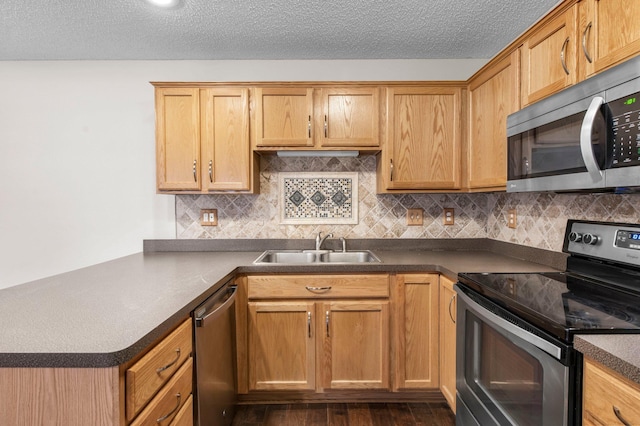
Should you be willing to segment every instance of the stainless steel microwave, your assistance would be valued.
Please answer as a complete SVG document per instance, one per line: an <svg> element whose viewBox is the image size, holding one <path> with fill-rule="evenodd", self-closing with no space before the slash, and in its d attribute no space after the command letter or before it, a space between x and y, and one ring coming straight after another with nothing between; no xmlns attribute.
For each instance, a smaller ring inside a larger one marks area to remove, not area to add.
<svg viewBox="0 0 640 426"><path fill-rule="evenodd" d="M508 165L507 170L507 192L548 191L599 191L636 192L640 186L640 56L639 56L507 116Z"/></svg>

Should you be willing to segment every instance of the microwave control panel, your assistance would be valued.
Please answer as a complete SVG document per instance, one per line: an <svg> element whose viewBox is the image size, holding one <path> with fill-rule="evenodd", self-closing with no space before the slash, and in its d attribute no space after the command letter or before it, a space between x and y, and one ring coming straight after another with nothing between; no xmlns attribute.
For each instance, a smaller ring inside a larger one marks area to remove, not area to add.
<svg viewBox="0 0 640 426"><path fill-rule="evenodd" d="M608 103L612 116L613 144L613 150L612 167L623 167L640 165L640 92L612 101Z"/></svg>

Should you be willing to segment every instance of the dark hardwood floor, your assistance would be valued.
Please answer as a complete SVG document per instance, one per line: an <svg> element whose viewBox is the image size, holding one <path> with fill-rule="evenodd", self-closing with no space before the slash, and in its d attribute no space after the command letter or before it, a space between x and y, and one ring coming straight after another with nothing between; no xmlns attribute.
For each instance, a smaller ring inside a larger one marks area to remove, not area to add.
<svg viewBox="0 0 640 426"><path fill-rule="evenodd" d="M237 407L237 411L232 426L314 426L318 425L331 426L455 426L455 416L445 403L315 403L313 404L254 405L241 405Z"/></svg>

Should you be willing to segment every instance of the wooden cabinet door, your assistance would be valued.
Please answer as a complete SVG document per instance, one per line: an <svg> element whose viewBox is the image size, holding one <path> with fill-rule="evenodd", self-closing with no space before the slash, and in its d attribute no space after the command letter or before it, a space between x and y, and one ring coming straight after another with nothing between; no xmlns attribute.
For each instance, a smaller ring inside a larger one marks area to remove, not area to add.
<svg viewBox="0 0 640 426"><path fill-rule="evenodd" d="M438 274L398 274L396 278L394 293L396 300L396 310L394 331L395 339L395 378L394 389L438 389Z"/></svg>
<svg viewBox="0 0 640 426"><path fill-rule="evenodd" d="M545 24L524 41L522 48L522 104L525 106L554 93L577 82L577 50L580 41L576 35L577 11L575 5Z"/></svg>
<svg viewBox="0 0 640 426"><path fill-rule="evenodd" d="M455 290L453 288L454 282L441 275L440 280L440 342L439 346L440 350L440 389L444 396L450 407L455 413L456 409L456 306L457 299Z"/></svg>
<svg viewBox="0 0 640 426"><path fill-rule="evenodd" d="M468 188L473 189L484 189L493 190L506 188L507 170L507 148L506 121L508 115L518 110L520 102L519 75L519 49L514 52L472 80L469 86L469 131L467 151L467 172Z"/></svg>
<svg viewBox="0 0 640 426"><path fill-rule="evenodd" d="M202 176L203 188L207 190L228 190L245 191L250 190L251 160L251 153L249 137L249 115L248 88L211 88L202 90L200 94L202 117Z"/></svg>
<svg viewBox="0 0 640 426"><path fill-rule="evenodd" d="M309 88L255 88L256 101L256 147L313 147L312 131L313 103L313 90Z"/></svg>
<svg viewBox="0 0 640 426"><path fill-rule="evenodd" d="M636 0L588 0L580 2L582 47L580 57L584 65L586 78L624 60L636 55L640 50L640 23L637 18L640 14L640 2Z"/></svg>
<svg viewBox="0 0 640 426"><path fill-rule="evenodd" d="M380 105L379 88L322 88L319 96L321 104L320 116L316 118L316 126L318 138L321 147L378 147L380 130L379 123Z"/></svg>
<svg viewBox="0 0 640 426"><path fill-rule="evenodd" d="M459 189L461 89L453 87L429 87L421 88L417 87L401 88L392 87L388 89L387 106L388 145L382 154L382 167L380 171L386 189L426 190L433 189Z"/></svg>
<svg viewBox="0 0 640 426"><path fill-rule="evenodd" d="M324 336L323 343L323 350L322 381L324 389L389 389L389 342L388 301L377 301L332 301L318 304L324 317L324 326L318 326Z"/></svg>
<svg viewBox="0 0 640 426"><path fill-rule="evenodd" d="M282 302L249 302L249 337L248 351L249 361L249 390L315 390L315 339L313 323L314 306L313 302L299 301L284 301Z"/></svg>
<svg viewBox="0 0 640 426"><path fill-rule="evenodd" d="M155 90L156 113L156 120L157 190L200 190L200 133L199 90L195 88L159 88Z"/></svg>

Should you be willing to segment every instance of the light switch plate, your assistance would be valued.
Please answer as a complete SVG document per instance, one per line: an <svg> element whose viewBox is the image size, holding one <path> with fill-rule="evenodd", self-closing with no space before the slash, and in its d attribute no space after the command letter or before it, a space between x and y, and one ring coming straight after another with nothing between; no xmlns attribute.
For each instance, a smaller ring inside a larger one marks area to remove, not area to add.
<svg viewBox="0 0 640 426"><path fill-rule="evenodd" d="M200 222L201 226L217 226L218 222L218 216L217 209L201 209L200 217L201 221Z"/></svg>
<svg viewBox="0 0 640 426"><path fill-rule="evenodd" d="M510 228L514 229L516 228L517 220L517 216L516 209L510 209L508 210L507 219L507 226Z"/></svg>
<svg viewBox="0 0 640 426"><path fill-rule="evenodd" d="M419 226L423 225L423 209L421 208L414 208L410 209L407 209L407 225L410 226Z"/></svg>

